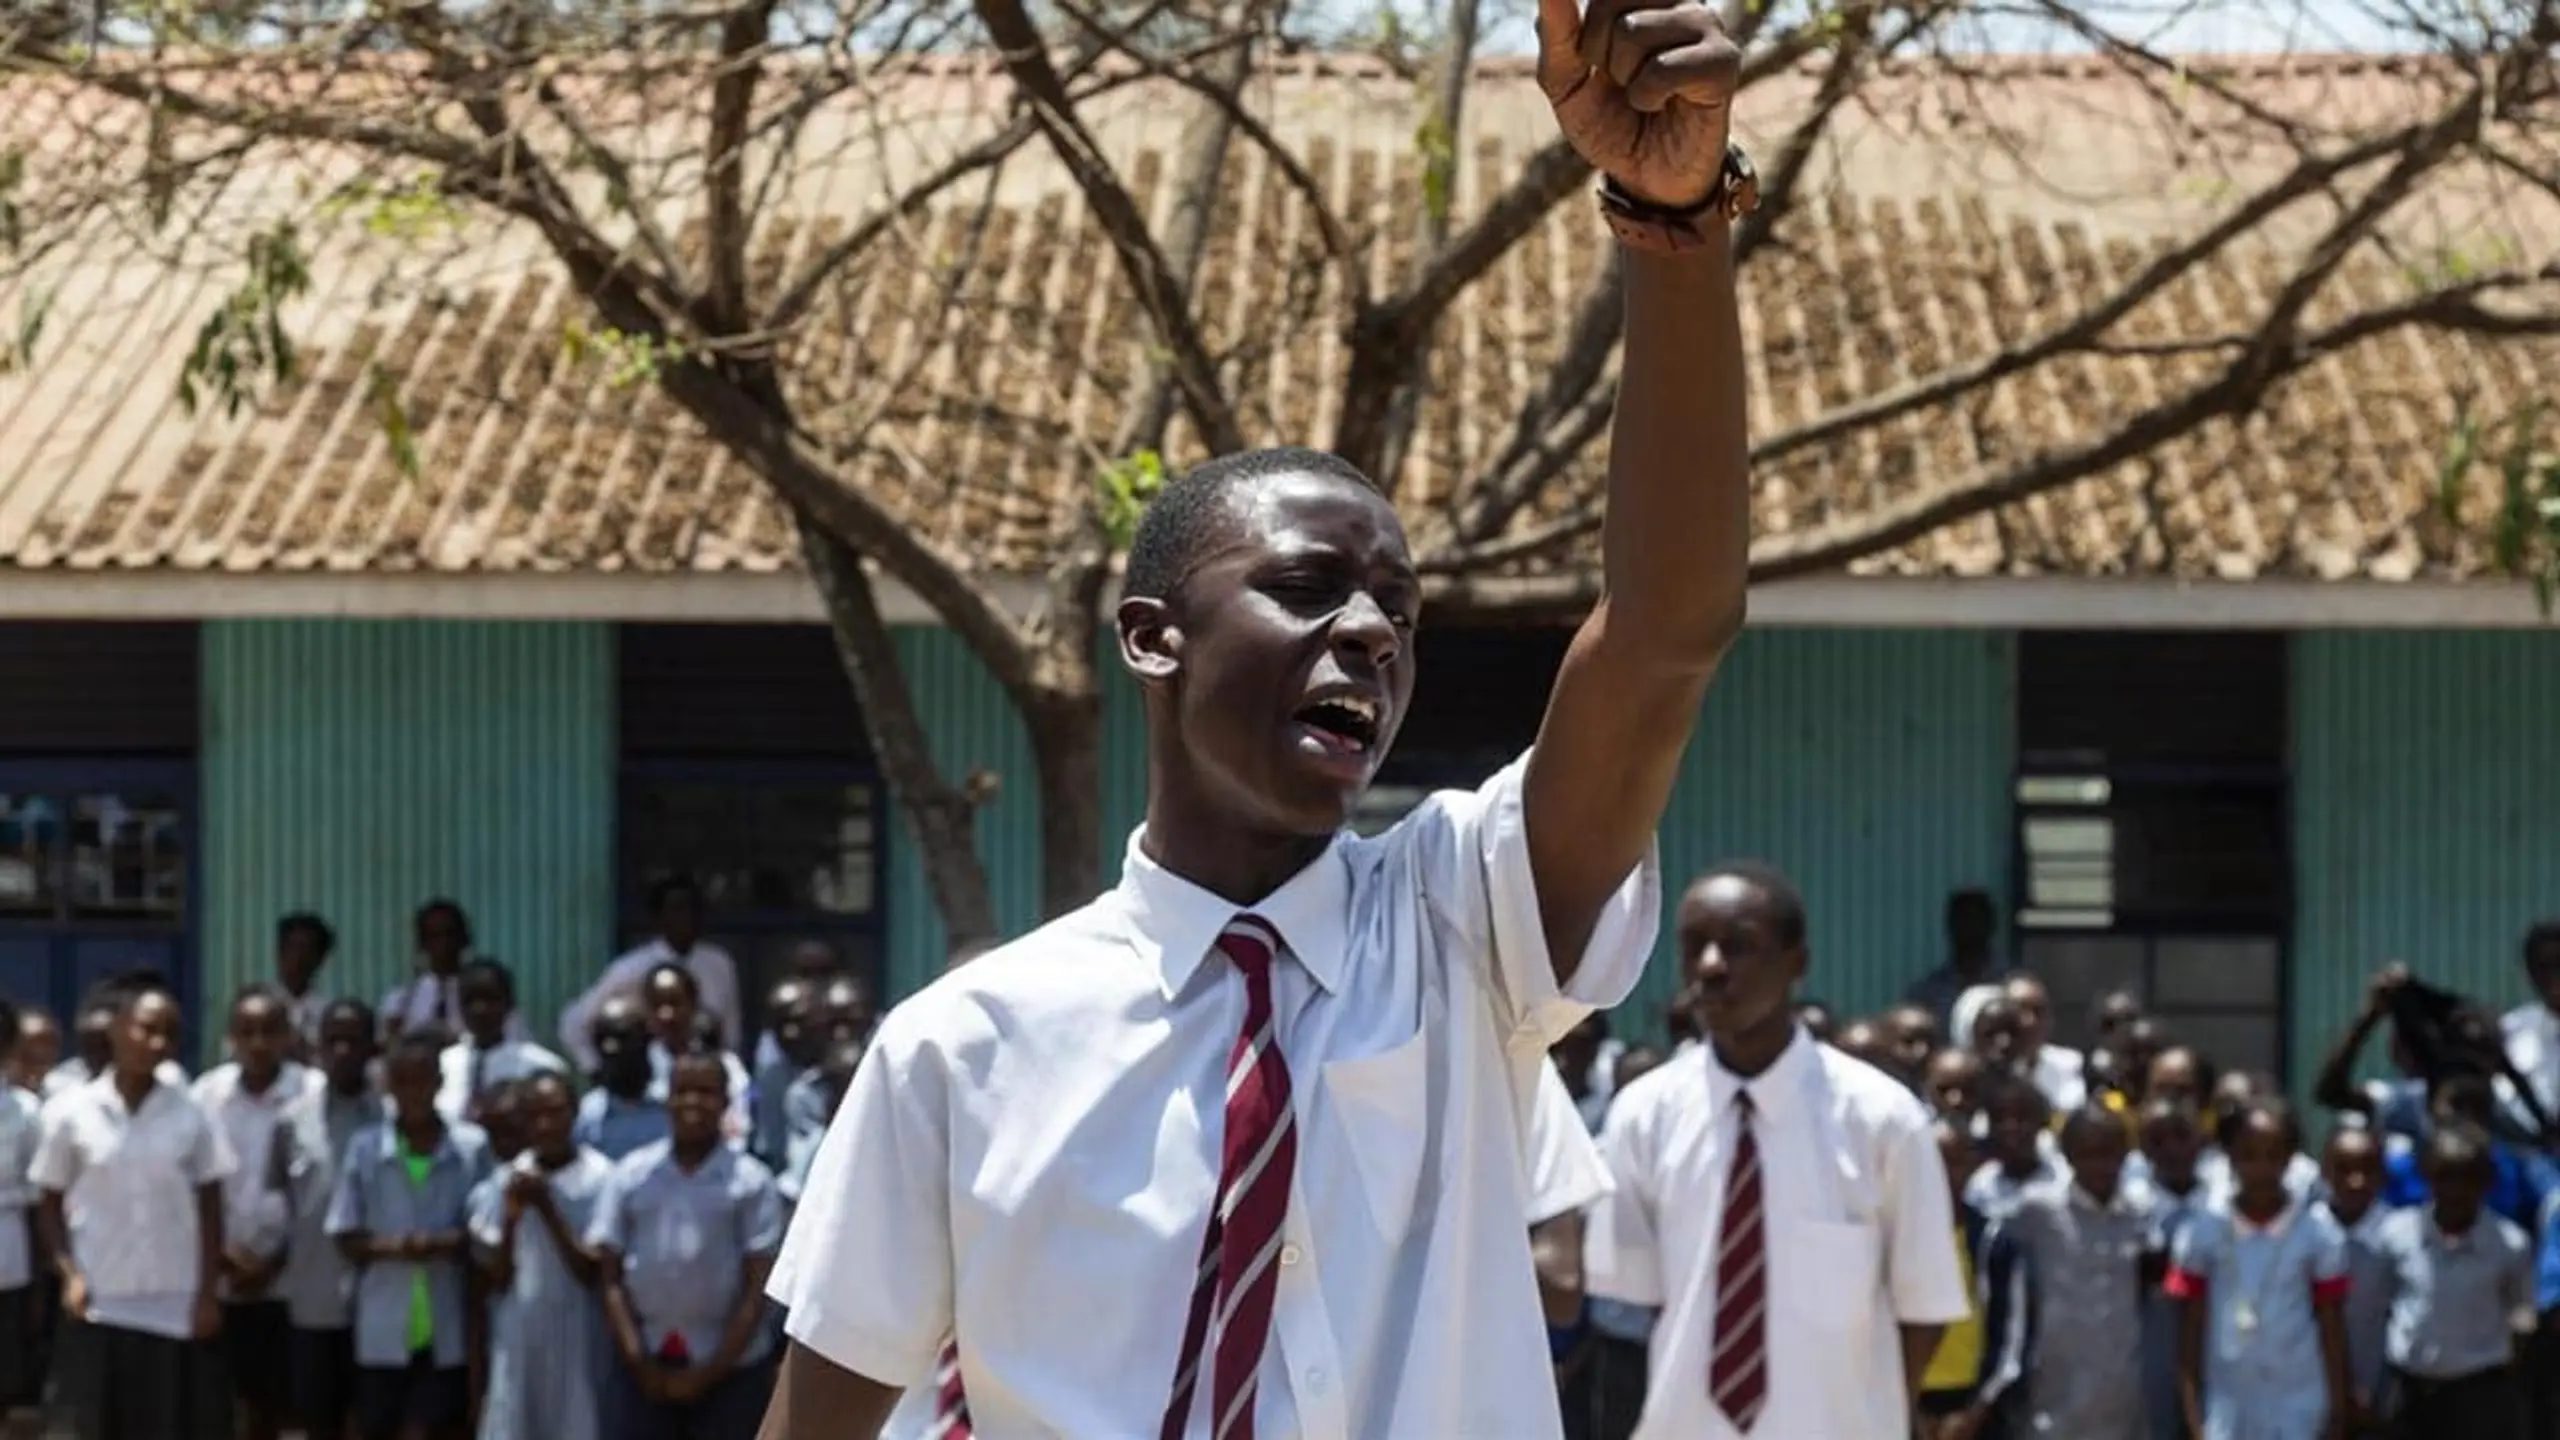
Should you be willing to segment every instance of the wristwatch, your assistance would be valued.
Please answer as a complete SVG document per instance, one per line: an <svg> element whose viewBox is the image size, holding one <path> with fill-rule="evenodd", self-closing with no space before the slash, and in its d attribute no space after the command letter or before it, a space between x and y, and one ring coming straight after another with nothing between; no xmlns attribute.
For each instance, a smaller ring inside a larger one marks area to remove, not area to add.
<svg viewBox="0 0 2560 1440"><path fill-rule="evenodd" d="M1631 195L1613 178L1604 178L1598 198L1604 220L1622 245L1655 253L1685 253L1709 244L1710 227L1736 222L1760 208L1760 189L1756 167L1741 144L1729 143L1716 183L1705 198L1691 206L1677 208L1653 204Z"/></svg>

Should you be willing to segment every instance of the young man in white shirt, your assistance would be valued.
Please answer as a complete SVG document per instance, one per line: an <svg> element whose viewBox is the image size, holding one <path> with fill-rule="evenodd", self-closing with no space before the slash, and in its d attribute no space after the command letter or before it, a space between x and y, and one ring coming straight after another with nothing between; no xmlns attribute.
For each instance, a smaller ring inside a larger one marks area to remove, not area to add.
<svg viewBox="0 0 2560 1440"><path fill-rule="evenodd" d="M742 1043L742 1012L736 963L726 950L702 937L703 909L699 887L687 876L667 876L655 881L649 889L648 908L657 933L649 940L614 959L595 983L562 1010L557 1031L564 1050L588 1074L598 1063L590 1034L595 1014L605 1001L617 995L636 995L649 974L661 964L678 964L694 976L701 1009L718 1021L723 1049L737 1055Z"/></svg>
<svg viewBox="0 0 2560 1440"><path fill-rule="evenodd" d="M1443 792L1374 839L1346 829L1407 708L1421 580L1393 509L1366 477L1327 454L1272 450L1221 457L1171 482L1139 523L1116 615L1121 654L1145 696L1149 802L1118 887L1090 905L955 971L890 1013L821 1146L772 1284L791 1335L765 1440L871 1434L904 1388L928 1383L950 1335L978 1440L1041 1436L1554 1436L1561 1429L1526 1228L1522 1140L1545 1047L1637 979L1659 922L1652 837L1712 673L1743 620L1748 455L1729 225L1757 193L1728 136L1739 55L1704 3L1642 4L1585 26L1573 0L1544 0L1540 78L1571 144L1616 182L1606 215L1626 255L1626 355L1608 480L1604 594L1562 663L1535 748L1474 792Z"/></svg>
<svg viewBox="0 0 2560 1440"><path fill-rule="evenodd" d="M288 1057L296 1042L288 999L279 991L261 986L242 992L233 1003L226 1034L231 1058L196 1079L191 1093L224 1138L235 1164L223 1183L225 1207L221 1338L227 1378L239 1407L240 1440L273 1440L281 1434L289 1400L290 1319L276 1285L282 1274L289 1237L290 1209L285 1183L291 1157L287 1129L294 1108L317 1076Z"/></svg>
<svg viewBox="0 0 2560 1440"><path fill-rule="evenodd" d="M1663 1308L1651 1340L1648 1394L1636 1435L1659 1440L1908 1440L1917 1388L1945 1326L1969 1313L1954 1237L1952 1203L1930 1116L1910 1090L1886 1074L1806 1035L1793 1014L1792 991L1808 964L1803 906L1792 885L1770 870L1741 864L1709 871L1684 895L1675 919L1685 992L1709 1045L1669 1061L1617 1095L1600 1139L1615 1189L1595 1210L1586 1243L1586 1283L1594 1294Z"/></svg>

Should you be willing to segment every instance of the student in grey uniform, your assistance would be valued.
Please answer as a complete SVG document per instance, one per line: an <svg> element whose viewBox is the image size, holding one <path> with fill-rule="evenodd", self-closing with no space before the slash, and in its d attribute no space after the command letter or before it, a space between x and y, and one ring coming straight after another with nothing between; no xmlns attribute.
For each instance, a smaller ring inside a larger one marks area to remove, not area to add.
<svg viewBox="0 0 2560 1440"><path fill-rule="evenodd" d="M324 1082L307 1088L285 1121L286 1198L291 1215L285 1267L275 1289L286 1304L289 1327L289 1410L307 1440L343 1440L350 1432L354 1399L353 1267L328 1235L326 1221L340 1163L361 1131L381 1122L386 1102L372 1084L377 1019L371 1007L358 999L339 999L326 1004L319 1017L314 1059Z"/></svg>
<svg viewBox="0 0 2560 1440"><path fill-rule="evenodd" d="M30 1178L40 1191L45 1248L63 1269L63 1327L55 1356L58 1397L82 1440L187 1440L231 1434L230 1402L214 1340L220 1321L218 1285L224 1248L223 1182L236 1163L214 1121L184 1087L161 1078L180 1031L180 1009L166 990L139 984L125 991L110 1029L107 1071L48 1102Z"/></svg>
<svg viewBox="0 0 2560 1440"><path fill-rule="evenodd" d="M2348 1282L2343 1237L2332 1219L2288 1188L2286 1175L2299 1154L2300 1134L2294 1111L2281 1097L2256 1093L2223 1117L2218 1137L2233 1179L2232 1200L2194 1217L2178 1243L2168 1281L2169 1292L2187 1303L2181 1348L2183 1392L2200 1440L2324 1440L2348 1402L2342 1303Z"/></svg>
<svg viewBox="0 0 2560 1440"><path fill-rule="evenodd" d="M786 975L768 990L763 1008L770 1028L758 1046L750 1102L750 1152L778 1173L786 1166L786 1098L795 1081L823 1057L826 1033L814 1024L819 983L806 976Z"/></svg>
<svg viewBox="0 0 2560 1440"><path fill-rule="evenodd" d="M2485 1129L2464 1123L2438 1126L2421 1152L2432 1203L2393 1211L2380 1223L2375 1244L2391 1261L2392 1289L2386 1348L2400 1402L2392 1433L2407 1440L2499 1440L2516 1435L2523 1417L2522 1394L2513 1364L2517 1317L2530 1312L2534 1296L2533 1244L2521 1228L2486 1208L2496 1171L2491 1140Z"/></svg>
<svg viewBox="0 0 2560 1440"><path fill-rule="evenodd" d="M392 1044L383 1072L394 1110L390 1118L361 1132L349 1146L333 1194L326 1227L343 1254L358 1268L354 1305L357 1427L364 1440L460 1440L468 1425L471 1312L466 1257L469 1193L490 1169L485 1138L476 1128L448 1122L436 1108L442 1037L432 1029L406 1031Z"/></svg>
<svg viewBox="0 0 2560 1440"><path fill-rule="evenodd" d="M591 1025L591 1042L597 1056L597 1085L581 1098L574 1130L578 1143L616 1161L668 1136L666 1105L651 1096L653 1074L651 1040L644 1011L635 996L614 996L601 1004Z"/></svg>
<svg viewBox="0 0 2560 1440"><path fill-rule="evenodd" d="M782 1203L771 1173L755 1158L723 1143L722 1122L732 1103L725 1054L699 1050L674 1056L667 1075L671 1136L617 1162L589 1231L589 1242L603 1252L605 1311L621 1364L609 1396L608 1433L616 1440L750 1440L758 1427L770 1388L769 1331L763 1323L763 1289L784 1230Z"/></svg>
<svg viewBox="0 0 2560 1440"><path fill-rule="evenodd" d="M2387 1433L2387 1419L2395 1401L2386 1365L2386 1338L2392 1302L2392 1260L2378 1242L2379 1231L2390 1212L2378 1202L2384 1179L2382 1136L2373 1129L2351 1122L2333 1132L2323 1150L2322 1173L2326 1198L2319 1203L2345 1236L2348 1282L2342 1313L2348 1349L2349 1433L2358 1440L2377 1440Z"/></svg>
<svg viewBox="0 0 2560 1440"><path fill-rule="evenodd" d="M783 1168L776 1177L785 1204L797 1205L813 1159L827 1127L842 1102L868 1045L861 1039L835 1039L820 1062L796 1078L790 1092L792 1120Z"/></svg>
<svg viewBox="0 0 2560 1440"><path fill-rule="evenodd" d="M2068 1115L2060 1138L2069 1177L2021 1196L2003 1229L2024 1254L2035 1298L2032 1310L2039 1320L2030 1349L2026 1398L2029 1433L2083 1440L2144 1440L2148 1425L2142 1401L2142 1339L2143 1263L2151 1229L2147 1192L2120 1184L2128 1150L2123 1124L2113 1113L2091 1104Z"/></svg>
<svg viewBox="0 0 2560 1440"><path fill-rule="evenodd" d="M602 1440L598 1390L608 1356L598 1292L601 1265L585 1241L613 1164L572 1140L573 1098L564 1076L545 1073L516 1082L526 1148L513 1162L485 1179L474 1193L472 1229L476 1255L489 1293L487 1388L477 1440Z"/></svg>
<svg viewBox="0 0 2560 1440"><path fill-rule="evenodd" d="M2007 1072L1987 1073L1982 1084L1982 1113L1985 1118L1985 1159L1964 1187L1963 1199L1994 1221L2006 1218L2026 1194L2060 1184L2068 1178L2059 1158L2046 1149L2052 1107L2042 1092L2026 1077Z"/></svg>
<svg viewBox="0 0 2560 1440"><path fill-rule="evenodd" d="M30 1215L36 1193L28 1178L40 1134L40 1108L35 1098L12 1083L0 1083L0 1423L12 1434L27 1433L43 1384L33 1365L38 1349L35 1277ZM15 1004L0 996L0 1069L4 1069L20 1043L20 1014Z"/></svg>
<svg viewBox="0 0 2560 1440"><path fill-rule="evenodd" d="M2179 1357L2183 1305L2162 1288L2178 1239L2205 1201L2197 1165L2206 1139L2191 1101L2174 1097L2153 1097L2138 1112L2139 1153L2127 1162L2126 1184L2139 1180L2150 1192L2150 1220L2143 1313L2144 1394L2153 1440L2184 1440L2188 1433L2180 1391Z"/></svg>

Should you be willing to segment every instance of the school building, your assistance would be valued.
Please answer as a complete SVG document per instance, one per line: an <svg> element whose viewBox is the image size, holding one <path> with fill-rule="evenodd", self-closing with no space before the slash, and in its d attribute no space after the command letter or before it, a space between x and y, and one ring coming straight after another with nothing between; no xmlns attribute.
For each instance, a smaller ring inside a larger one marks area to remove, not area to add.
<svg viewBox="0 0 2560 1440"><path fill-rule="evenodd" d="M448 284L387 286L380 237L340 236L316 258L302 378L236 417L180 410L173 377L214 290L105 243L66 253L42 363L0 383L0 988L64 1005L93 974L147 960L209 999L265 972L278 915L317 909L340 930L334 989L373 995L406 971L409 911L431 895L458 899L545 1017L638 930L641 878L682 867L712 891L715 931L754 967L803 935L833 936L898 994L936 972L943 949L918 860L880 782L781 511L644 387L615 389L562 353L575 299L521 236L472 233L450 245ZM2220 1057L2305 1071L2385 959L2508 1003L2522 931L2560 908L2560 633L2435 504L2441 446L2457 408L2560 390L2560 351L2405 332L2322 362L2244 425L2215 424L2095 478L1755 593L1753 624L1713 692L1661 841L1673 879L1737 853L1782 866L1809 897L1817 995L1850 1009L1882 1003L1939 960L1942 901L1963 886L2003 896L2012 946L2073 1001L2127 980ZM1755 433L1763 439L2035 329L2178 231L2172 188L2093 208L2032 185L1930 178L1903 132L1874 124L1834 141L1817 189L1746 272ZM1072 286L1111 263L1083 208L1026 160L984 234L993 286L1042 303L994 309L977 344L919 368L864 483L1028 606L1050 517L1091 479L1075 437L1106 434L1144 338L1117 286ZM1761 533L1813 535L1966 469L2099 433L2193 375L2174 346L2137 346L2033 368L1962 401L1777 455L1759 473ZM1467 483L1533 396L1604 242L1572 201L1484 277L1451 320L1401 501L1422 551L1451 544ZM1309 240L1303 201L1253 156L1238 164L1201 293L1262 439L1322 437L1334 420L1331 320L1298 316L1259 283ZM1425 628L1419 701L1376 799L1381 818L1430 785L1472 782L1527 740L1565 630L1478 614ZM1028 747L994 683L909 593L887 587L910 682L944 763L1004 779L979 833L1009 924L1037 918ZM1348 207L1416 191L1402 84L1343 61L1279 72L1262 93L1288 124L1319 127L1311 170ZM1491 70L1471 101L1462 216L1529 161L1551 124L1524 74ZM2090 71L2022 64L2004 103L2066 116L2037 132L2089 174L2107 169ZM849 359L929 342L886 272L857 276L828 337ZM2262 297L2258 265L2204 265L2140 318L2156 336ZM1141 741L1130 687L1114 677L1104 769L1112 853L1141 805ZM1104 124L1157 206L1170 135L1141 107ZM1521 549L1501 577L1532 592L1592 563L1587 536ZM394 464L367 377L396 359L420 464ZM1597 448L1510 532L1560 525L1598 487ZM2330 63L2322 104L2415 81L2370 61ZM1625 1021L1649 1030L1669 987L1668 949ZM2400 281L2377 261L2339 283L2372 294ZM822 238L815 221L777 224L784 247Z"/></svg>

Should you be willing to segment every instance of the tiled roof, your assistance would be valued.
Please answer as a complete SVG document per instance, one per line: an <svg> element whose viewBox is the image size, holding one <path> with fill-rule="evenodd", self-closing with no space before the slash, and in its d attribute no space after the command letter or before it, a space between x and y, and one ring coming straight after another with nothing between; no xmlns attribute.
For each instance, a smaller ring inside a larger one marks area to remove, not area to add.
<svg viewBox="0 0 2560 1440"><path fill-rule="evenodd" d="M796 564L785 522L757 484L644 385L618 387L562 342L582 310L531 237L482 222L389 240L349 221L329 232L294 327L307 346L302 380L240 417L182 412L174 384L197 324L229 287L241 220L346 171L323 159L267 159L182 195L159 233L99 215L73 244L0 277L0 326L39 290L52 300L31 371L0 383L0 560L22 567L389 571L766 571ZM2275 163L2195 96L2170 98L2187 124L2163 124L2158 100L2090 64L1894 70L1876 79L1808 172L1813 194L1748 268L1745 322L1755 436L1771 437L1858 398L2019 341L2115 283ZM1090 485L1149 345L1103 237L1038 147L1006 166L979 228L979 186L842 274L794 350L798 408L820 434L881 403L875 376L904 377L854 465L866 485L937 540L996 569L1038 571L1054 505ZM2406 332L2321 362L2244 425L2212 424L2158 453L1859 561L1860 573L2356 577L2463 576L2482 558L2431 512L2439 459L2456 409L2560 392L2560 348L2543 341L2469 341ZM1974 467L2091 437L2203 371L2175 342L2219 333L2263 303L2296 227L2198 270L2121 324L2119 354L2065 358L1963 399L1765 464L1757 480L1762 532L1797 534ZM1260 154L1241 145L1220 202L1199 307L1246 428L1257 442L1325 440L1339 405L1342 310L1304 206ZM1569 201L1461 300L1432 356L1435 384L1399 499L1427 548L1531 399L1603 250L1584 205ZM1297 62L1254 81L1252 103L1296 147L1383 277L1406 266L1419 175L1410 83L1364 65ZM962 64L896 80L895 102L822 114L764 235L763 285L877 204L886 184L993 122L1003 82ZM2469 175L2439 188L2395 232L2420 258L2548 257L2560 244L2560 215ZM2240 66L2232 79L2260 103L2346 129L2405 108L2438 81L2423 65L2344 60ZM1491 66L1472 93L1456 208L1470 214L1548 138L1552 121L1519 68ZM1196 110L1136 86L1097 109L1099 133L1158 214L1172 201L1161 179ZM131 127L89 102L16 80L0 136L61 136L76 122ZM2352 262L2337 288L2362 302L2406 299L2413 260ZM376 375L396 378L421 465L414 479L394 462L375 405ZM1534 529L1597 485L1598 446L1517 528ZM1799 110L1810 82L1787 75L1754 92L1747 123ZM979 256L953 301L931 257Z"/></svg>

